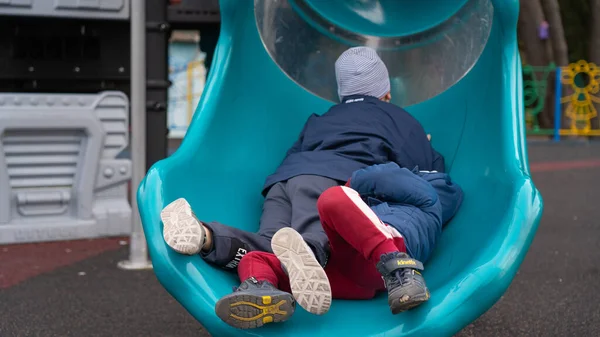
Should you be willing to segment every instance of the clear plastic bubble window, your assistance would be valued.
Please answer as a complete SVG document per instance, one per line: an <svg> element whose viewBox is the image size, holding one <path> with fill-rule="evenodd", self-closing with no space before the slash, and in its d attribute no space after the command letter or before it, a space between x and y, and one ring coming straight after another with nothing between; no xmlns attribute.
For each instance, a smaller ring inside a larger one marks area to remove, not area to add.
<svg viewBox="0 0 600 337"><path fill-rule="evenodd" d="M484 49L490 34L493 18L493 7L490 0L255 0L255 16L260 36L268 53L285 74L308 91L325 99L335 102L339 101L334 66L336 60L343 51L354 46L365 45L376 49L388 68L392 87L391 91L393 103L403 106L418 104L443 92L455 84L468 73L477 61Z"/></svg>

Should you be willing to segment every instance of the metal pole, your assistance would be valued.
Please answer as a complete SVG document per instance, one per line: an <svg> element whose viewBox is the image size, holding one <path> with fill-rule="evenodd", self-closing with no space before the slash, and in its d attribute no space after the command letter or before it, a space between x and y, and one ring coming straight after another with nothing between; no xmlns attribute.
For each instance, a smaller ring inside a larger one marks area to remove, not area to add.
<svg viewBox="0 0 600 337"><path fill-rule="evenodd" d="M130 254L129 259L118 263L119 268L130 270L151 269L152 265L148 258L146 242L138 209L136 191L145 175L146 167L146 44L145 0L131 0L131 7L130 28L131 80L130 84L131 94L131 143L132 177L131 199L132 205L132 231L130 239Z"/></svg>
<svg viewBox="0 0 600 337"><path fill-rule="evenodd" d="M555 143L560 141L560 130L562 126L561 120L562 114L562 100L561 102L562 96L562 69L560 66L556 66L555 91L555 102L554 131L554 135L553 139Z"/></svg>

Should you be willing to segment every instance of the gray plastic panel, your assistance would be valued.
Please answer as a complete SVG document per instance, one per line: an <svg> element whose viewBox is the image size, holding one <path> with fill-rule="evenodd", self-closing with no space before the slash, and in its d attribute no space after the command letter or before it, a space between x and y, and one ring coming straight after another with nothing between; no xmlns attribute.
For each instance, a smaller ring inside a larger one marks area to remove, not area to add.
<svg viewBox="0 0 600 337"><path fill-rule="evenodd" d="M129 19L130 13L130 0L0 0L0 15L34 16L55 17L85 18L92 19L110 19L125 20Z"/></svg>
<svg viewBox="0 0 600 337"><path fill-rule="evenodd" d="M131 229L131 208L128 202L127 186L131 176L131 163L129 159L116 159L117 155L128 146L128 126L129 104L126 94L111 91L97 94L40 94L0 93L0 244L75 239L128 234Z"/></svg>

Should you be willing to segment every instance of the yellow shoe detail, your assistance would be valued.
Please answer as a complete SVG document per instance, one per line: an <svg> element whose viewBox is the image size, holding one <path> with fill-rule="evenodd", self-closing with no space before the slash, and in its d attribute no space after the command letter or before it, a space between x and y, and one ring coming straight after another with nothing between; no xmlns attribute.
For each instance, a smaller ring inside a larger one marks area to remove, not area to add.
<svg viewBox="0 0 600 337"><path fill-rule="evenodd" d="M416 262L413 260L398 260L397 263L397 265L401 266L402 265L416 265Z"/></svg>
<svg viewBox="0 0 600 337"><path fill-rule="evenodd" d="M287 311L282 310L279 308L287 302L284 299L273 305L269 305L271 302L271 296L262 296L263 302L264 303L268 305L260 305L251 302L243 301L236 302L230 304L230 308L245 305L254 307L262 311L261 313L252 317L242 317L232 314L229 315L236 320L245 321L253 321L262 318L264 323L272 322L273 318L266 315L273 315L277 314L282 315L286 315Z"/></svg>
<svg viewBox="0 0 600 337"><path fill-rule="evenodd" d="M273 322L273 317L271 316L266 316L264 317L263 318L263 323L269 323Z"/></svg>

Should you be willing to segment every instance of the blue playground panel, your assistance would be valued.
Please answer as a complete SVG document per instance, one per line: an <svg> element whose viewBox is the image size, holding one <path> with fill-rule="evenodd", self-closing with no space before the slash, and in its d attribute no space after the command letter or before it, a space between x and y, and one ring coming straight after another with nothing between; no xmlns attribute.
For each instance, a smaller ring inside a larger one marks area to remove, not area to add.
<svg viewBox="0 0 600 337"><path fill-rule="evenodd" d="M535 234L543 208L542 200L529 175L524 128L521 68L516 39L516 25L519 5L517 0L494 0L494 23L488 43L478 62L462 80L443 93L427 101L407 108L433 136L433 144L447 159L448 171L466 192L462 209L444 231L441 241L424 274L432 294L431 300L418 308L395 316L390 314L385 293L370 301L334 301L330 312L323 316L312 316L299 307L291 321L253 330L236 330L221 322L214 313L215 302L239 283L237 276L207 265L199 256L182 256L173 251L163 242L160 209L176 198L186 197L202 220L215 220L252 231L257 229L263 199L260 194L264 178L274 170L298 135L305 120L314 111L324 112L332 104L304 90L286 76L268 55L257 33L252 1L221 0L222 30L210 76L192 123L180 148L170 157L155 164L149 171L138 191L139 208L155 272L162 285L214 336L328 336L333 332L347 336L438 336L454 334L489 309L507 289L518 269ZM420 6L422 11L433 10L428 6Z"/></svg>

